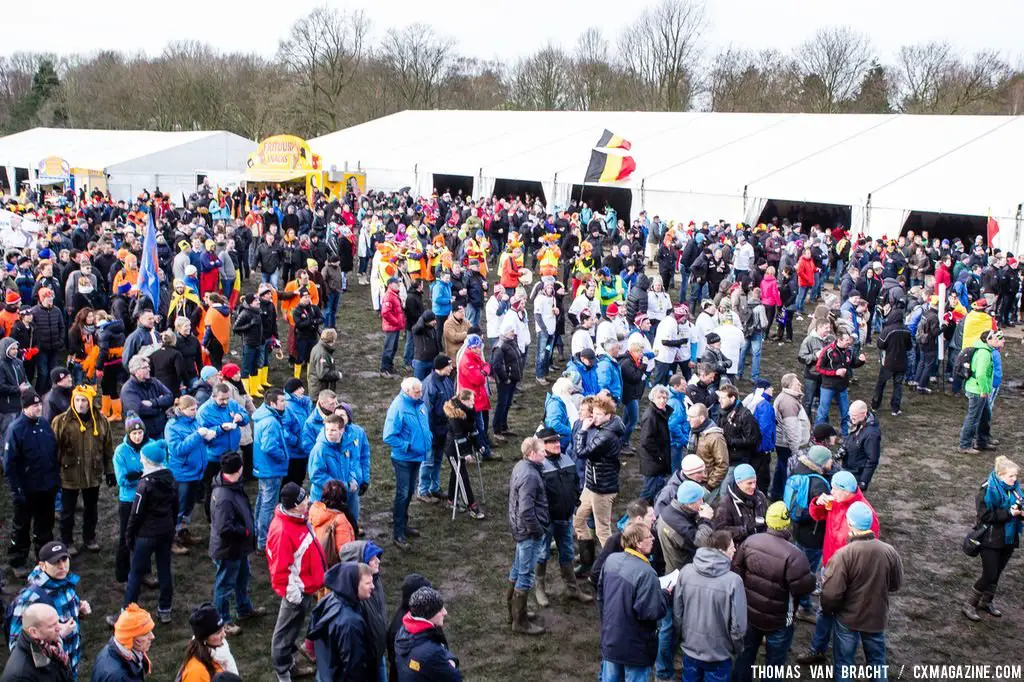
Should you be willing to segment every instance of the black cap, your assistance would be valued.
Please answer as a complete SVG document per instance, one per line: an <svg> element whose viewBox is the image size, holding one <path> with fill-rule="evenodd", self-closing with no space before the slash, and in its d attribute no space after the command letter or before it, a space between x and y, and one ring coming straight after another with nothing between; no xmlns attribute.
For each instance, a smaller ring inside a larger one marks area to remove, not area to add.
<svg viewBox="0 0 1024 682"><path fill-rule="evenodd" d="M294 378L290 378L285 382L284 388L285 392L290 394L293 393L300 388L304 387L303 383L301 379Z"/></svg>
<svg viewBox="0 0 1024 682"><path fill-rule="evenodd" d="M837 435L836 429L831 425L827 423L822 423L813 427L813 441L819 443L826 441L832 437Z"/></svg>
<svg viewBox="0 0 1024 682"><path fill-rule="evenodd" d="M709 332L706 337L706 344L712 344L717 343L721 341L720 335L714 332Z"/></svg>
<svg viewBox="0 0 1024 682"><path fill-rule="evenodd" d="M543 427L536 430L535 437L543 441L551 441L560 440L560 437L558 433L549 427Z"/></svg>
<svg viewBox="0 0 1024 682"><path fill-rule="evenodd" d="M594 350L590 348L586 348L579 353L581 359L588 360L596 363L597 356Z"/></svg>
<svg viewBox="0 0 1024 682"><path fill-rule="evenodd" d="M56 384L65 378L71 375L71 374L66 367L56 367L51 370L50 375L51 383Z"/></svg>
<svg viewBox="0 0 1024 682"><path fill-rule="evenodd" d="M40 548L38 555L39 561L53 564L64 558L70 557L67 545L60 541L51 541Z"/></svg>
<svg viewBox="0 0 1024 682"><path fill-rule="evenodd" d="M435 370L442 370L450 366L452 363L451 359L445 354L440 354L435 357L433 364Z"/></svg>
<svg viewBox="0 0 1024 682"><path fill-rule="evenodd" d="M21 393L22 408L24 409L42 402L39 396L34 389L28 388Z"/></svg>
<svg viewBox="0 0 1024 682"><path fill-rule="evenodd" d="M294 509L306 499L307 495L304 489L299 485L293 482L289 482L282 488L279 499L282 507L286 510Z"/></svg>
<svg viewBox="0 0 1024 682"><path fill-rule="evenodd" d="M194 610L190 615L189 620L189 624L196 639L202 641L221 630L224 626L224 622L216 608L209 603L203 603Z"/></svg>
<svg viewBox="0 0 1024 682"><path fill-rule="evenodd" d="M221 454L220 461L221 472L230 475L234 474L242 470L243 466L243 458L239 453L233 452Z"/></svg>

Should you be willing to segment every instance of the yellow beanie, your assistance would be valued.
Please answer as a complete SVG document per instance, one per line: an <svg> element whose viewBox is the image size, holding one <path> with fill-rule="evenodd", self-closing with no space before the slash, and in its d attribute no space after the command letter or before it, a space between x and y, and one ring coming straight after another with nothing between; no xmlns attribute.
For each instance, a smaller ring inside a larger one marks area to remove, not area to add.
<svg viewBox="0 0 1024 682"><path fill-rule="evenodd" d="M123 647L128 650L132 649L134 639L152 631L155 627L155 623L149 613L134 603L130 603L120 614L115 624L114 631L114 638Z"/></svg>
<svg viewBox="0 0 1024 682"><path fill-rule="evenodd" d="M86 428L77 410L74 409L73 403L76 396L80 396L86 398L89 404L90 415L92 419L93 429L93 436L99 436L94 407L94 401L96 394L95 387L88 385L79 385L73 389L71 399L72 401L71 410L75 415L80 425L80 431L84 434Z"/></svg>
<svg viewBox="0 0 1024 682"><path fill-rule="evenodd" d="M788 529L790 525L790 517L788 509L785 503L781 501L773 502L768 508L766 515L766 522L769 529L778 531Z"/></svg>

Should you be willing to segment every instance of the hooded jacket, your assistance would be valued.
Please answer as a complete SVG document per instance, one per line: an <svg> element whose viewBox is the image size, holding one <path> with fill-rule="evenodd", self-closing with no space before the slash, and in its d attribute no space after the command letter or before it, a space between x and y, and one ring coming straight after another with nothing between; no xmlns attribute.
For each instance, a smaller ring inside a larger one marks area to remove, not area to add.
<svg viewBox="0 0 1024 682"><path fill-rule="evenodd" d="M882 366L887 370L893 373L902 373L906 371L907 363L907 354L913 345L913 338L910 331L904 323L903 309L896 307L886 317L884 326L876 341L878 347L883 353Z"/></svg>
<svg viewBox="0 0 1024 682"><path fill-rule="evenodd" d="M305 517L298 517L288 513L278 505L268 531L266 543L266 553L272 590L291 604L299 604L303 596L313 594L323 586L326 559L324 552Z"/></svg>
<svg viewBox="0 0 1024 682"><path fill-rule="evenodd" d="M851 429L849 436L844 441L843 468L851 472L856 477L861 490L867 490L879 463L881 446L881 431L876 416L873 412L868 412L865 421Z"/></svg>
<svg viewBox="0 0 1024 682"><path fill-rule="evenodd" d="M398 680L398 675L396 665L396 656L395 645L397 636L402 628L403 620L409 609L409 604L412 594L421 587L432 587L430 580L417 573L412 573L407 575L403 581L401 589L401 602L393 615L388 628L386 637L387 641L387 656L389 664L388 680ZM448 641L444 641L445 647Z"/></svg>
<svg viewBox="0 0 1024 682"><path fill-rule="evenodd" d="M620 417L614 416L603 424L586 431L581 430L576 434L575 449L577 458L586 460L585 479L585 487L595 494L610 494L619 492L619 473L621 466L620 456L625 428Z"/></svg>
<svg viewBox="0 0 1024 682"><path fill-rule="evenodd" d="M55 490L60 484L60 474L55 437L49 423L41 419L33 419L21 412L7 429L4 452L5 471L11 489L16 500L22 494Z"/></svg>
<svg viewBox="0 0 1024 682"><path fill-rule="evenodd" d="M825 471L818 466L805 455L794 452L788 460L788 471L790 477L800 475L809 475L807 500L812 501L822 494L830 493L830 480L835 470ZM826 523L814 519L809 514L801 520L792 522L791 531L794 542L803 547L820 550L823 546L826 529Z"/></svg>
<svg viewBox="0 0 1024 682"><path fill-rule="evenodd" d="M314 607L310 620L307 637L315 644L317 680L367 680L372 678L374 667L379 664L370 658L366 645L367 627L359 609L358 588L360 580L358 563L339 563L327 571L323 584L331 591Z"/></svg>
<svg viewBox="0 0 1024 682"><path fill-rule="evenodd" d="M210 399L203 403L197 412L196 419L197 425L213 430L215 434L214 438L205 443L207 462L219 462L221 455L239 450L241 439L241 427L250 423L249 412L240 404L230 398L225 406L219 406L214 399ZM241 417L235 428L224 431L221 424L234 423L235 414Z"/></svg>
<svg viewBox="0 0 1024 682"><path fill-rule="evenodd" d="M164 439L168 448L168 455L167 466L178 482L193 482L202 480L207 462L207 445L198 431L198 424L196 418L179 415L170 420L165 428Z"/></svg>
<svg viewBox="0 0 1024 682"><path fill-rule="evenodd" d="M74 621L77 625L80 621L81 598L77 591L77 586L80 580L79 575L69 572L65 578L59 579L51 577L37 565L29 574L25 581L26 586L19 591L11 604L8 644L11 649L15 646L22 631L24 611L34 603L44 603L53 607L62 621ZM62 640L63 650L68 654L72 669L77 668L81 653L81 630L77 627Z"/></svg>
<svg viewBox="0 0 1024 682"><path fill-rule="evenodd" d="M708 418L698 429L691 430L688 446L688 451L698 456L704 461L706 470L706 482L705 487L710 490L714 490L720 486L726 477L730 463L728 447L722 429Z"/></svg>
<svg viewBox="0 0 1024 682"><path fill-rule="evenodd" d="M682 568L673 593L673 620L678 640L685 655L701 661L715 662L736 658L744 650L744 638L747 628L747 603L742 578L731 570L731 562L725 554L713 548L702 547L697 549L693 561Z"/></svg>
<svg viewBox="0 0 1024 682"><path fill-rule="evenodd" d="M370 661L380 661L384 655L387 647L387 633L388 623L385 591L378 572L373 578L374 590L369 599L359 602L358 608L367 627L366 647ZM355 540L342 547L339 556L341 562L369 563L374 556L381 557L384 551L374 543L363 540ZM379 666L371 666L368 682L376 682Z"/></svg>
<svg viewBox="0 0 1024 682"><path fill-rule="evenodd" d="M143 475L137 485L125 532L125 541L128 546L133 548L135 539L139 537L154 538L169 538L174 534L178 511L178 490L173 476L167 468L160 468L148 474Z"/></svg>
<svg viewBox="0 0 1024 682"><path fill-rule="evenodd" d="M871 530L877 538L879 531L878 516L859 488L850 498L843 502L836 500L832 502L832 509L828 510L815 499L809 506L809 511L812 518L817 521L824 521L826 525L821 566L827 566L833 555L847 543L850 531L846 518L847 511L854 502L863 502L872 509L873 518Z"/></svg>
<svg viewBox="0 0 1024 682"><path fill-rule="evenodd" d="M397 682L459 682L463 679L458 667L458 660L448 648L447 640L442 628L436 626L428 620L416 618L407 612L402 618L402 626L396 636L394 648L395 650Z"/></svg>
<svg viewBox="0 0 1024 682"><path fill-rule="evenodd" d="M711 523L699 516L698 512L679 504L674 498L661 511L655 529L665 560L665 569L669 572L683 567L692 561L698 545L698 531L705 533L711 531Z"/></svg>
<svg viewBox="0 0 1024 682"><path fill-rule="evenodd" d="M734 542L738 546L748 537L758 533L764 532L767 528L765 519L769 502L763 492L755 488L754 493L749 495L739 489L735 482L731 482L728 486L719 503L713 523L715 530L726 530L732 534Z"/></svg>
<svg viewBox="0 0 1024 682"><path fill-rule="evenodd" d="M144 437L143 442L136 446L126 434L121 442L114 451L113 458L113 468L118 486L118 497L119 503L131 503L134 499L137 485L142 475L143 470L141 462L141 448L148 442L148 438ZM172 442L167 439L169 450Z"/></svg>
<svg viewBox="0 0 1024 682"><path fill-rule="evenodd" d="M20 385L29 381L25 371L23 361L18 357L9 357L8 350L17 343L14 339L7 337L0 340L0 414L15 414L21 410Z"/></svg>
<svg viewBox="0 0 1024 682"><path fill-rule="evenodd" d="M430 451L432 439L428 415L422 399L414 399L401 391L392 401L387 411L383 431L383 442L390 447L392 460L408 462L423 462Z"/></svg>
<svg viewBox="0 0 1024 682"><path fill-rule="evenodd" d="M815 587L815 577L803 552L790 542L790 532L769 530L749 538L739 546L733 561L733 569L743 580L748 608L748 624L764 632L776 631L792 624L795 605L800 598L811 593Z"/></svg>
<svg viewBox="0 0 1024 682"><path fill-rule="evenodd" d="M637 276L636 281L629 291L626 302L626 309L627 319L632 323L638 313L642 313L646 314L648 311L648 293L651 283L646 274L642 273Z"/></svg>
<svg viewBox="0 0 1024 682"><path fill-rule="evenodd" d="M773 401L775 415L776 431L775 442L776 448L787 448L794 452L805 447L809 443L811 435L811 428L808 416L802 405L801 397L787 389L783 389Z"/></svg>
<svg viewBox="0 0 1024 682"><path fill-rule="evenodd" d="M101 485L106 474L113 473L111 454L113 450L113 442L110 427L106 418L92 411L84 416L76 413L73 405L63 413L54 418L51 424L57 446L58 461L61 472L61 484L63 488L74 489L96 488Z"/></svg>
<svg viewBox="0 0 1024 682"><path fill-rule="evenodd" d="M309 397L285 392L285 408L282 417L283 435L287 450L289 459L300 459L308 457L308 452L303 450L301 446L301 432L307 418L314 407Z"/></svg>
<svg viewBox="0 0 1024 682"><path fill-rule="evenodd" d="M411 331L413 336L414 352L414 359L423 362L433 362L434 358L441 353L441 349L438 336L437 326L430 326L430 322L438 320L433 311L425 311L414 323Z"/></svg>
<svg viewBox="0 0 1024 682"><path fill-rule="evenodd" d="M647 667L653 665L658 652L658 623L669 611L669 596L660 586L657 573L647 559L631 548L607 557L600 573L597 591L597 601L601 614L601 626L600 635L602 659L621 665Z"/></svg>
<svg viewBox="0 0 1024 682"><path fill-rule="evenodd" d="M320 341L313 348L310 354L307 376L309 399L314 404L322 390L328 389L333 391L342 377L340 370L337 366L334 355L335 347Z"/></svg>
<svg viewBox="0 0 1024 682"><path fill-rule="evenodd" d="M283 414L264 404L257 409L253 416L254 431L253 438L253 476L259 479L282 478L287 474L289 460L283 421Z"/></svg>
<svg viewBox="0 0 1024 682"><path fill-rule="evenodd" d="M242 479L233 483L225 482L220 474L213 477L211 495L211 513L209 555L214 561L227 560L237 560L247 557L255 551L254 523L251 505L245 492Z"/></svg>
<svg viewBox="0 0 1024 682"><path fill-rule="evenodd" d="M744 463L750 463L753 456L760 452L761 434L759 425L751 412L738 399L729 410L722 408L718 421L721 426L729 451L729 466L735 466Z"/></svg>

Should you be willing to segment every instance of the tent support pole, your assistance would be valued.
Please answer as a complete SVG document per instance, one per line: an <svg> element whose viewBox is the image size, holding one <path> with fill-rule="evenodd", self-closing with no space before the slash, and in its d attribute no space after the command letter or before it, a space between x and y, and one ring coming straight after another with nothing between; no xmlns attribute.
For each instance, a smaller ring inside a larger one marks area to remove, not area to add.
<svg viewBox="0 0 1024 682"><path fill-rule="evenodd" d="M746 216L748 204L748 185L744 185L742 198L743 200L743 212L744 216Z"/></svg>

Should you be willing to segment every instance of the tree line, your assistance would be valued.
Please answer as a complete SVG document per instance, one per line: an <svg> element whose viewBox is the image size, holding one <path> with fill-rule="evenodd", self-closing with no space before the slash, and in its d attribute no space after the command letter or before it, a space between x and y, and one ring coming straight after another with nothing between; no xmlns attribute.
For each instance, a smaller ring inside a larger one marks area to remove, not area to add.
<svg viewBox="0 0 1024 682"><path fill-rule="evenodd" d="M1014 115L1024 109L1024 74L994 50L964 56L946 41L902 46L892 58L882 61L867 36L845 27L824 28L789 50L711 49L703 40L710 23L702 0L659 0L613 37L598 27L586 28L566 46L550 44L517 61L483 60L461 54L456 40L423 23L377 30L362 12L321 6L294 22L271 58L252 53L224 53L207 44L190 41L170 43L158 57L110 51L66 56L22 52L0 57L0 131L11 133L37 126L119 129L184 130L225 129L255 140L283 131L310 138L405 109L717 111L724 112L974 114Z"/></svg>

